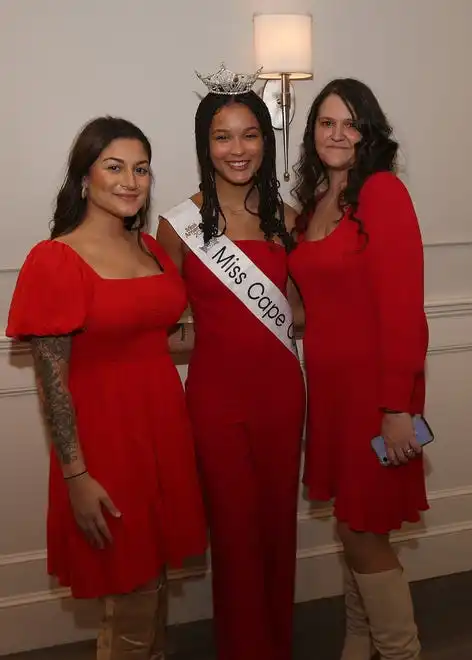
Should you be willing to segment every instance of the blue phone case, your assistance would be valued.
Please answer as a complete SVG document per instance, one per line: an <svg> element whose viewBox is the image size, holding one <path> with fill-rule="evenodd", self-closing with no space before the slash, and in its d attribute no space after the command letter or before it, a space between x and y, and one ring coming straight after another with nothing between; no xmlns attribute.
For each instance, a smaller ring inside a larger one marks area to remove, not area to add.
<svg viewBox="0 0 472 660"><path fill-rule="evenodd" d="M416 439L420 446L425 446L434 440L434 435L431 429L425 419L422 415L416 415L412 417L415 431ZM388 466L390 463L388 458L384 441L383 436L374 437L371 442L372 448L375 452L380 462L384 466Z"/></svg>

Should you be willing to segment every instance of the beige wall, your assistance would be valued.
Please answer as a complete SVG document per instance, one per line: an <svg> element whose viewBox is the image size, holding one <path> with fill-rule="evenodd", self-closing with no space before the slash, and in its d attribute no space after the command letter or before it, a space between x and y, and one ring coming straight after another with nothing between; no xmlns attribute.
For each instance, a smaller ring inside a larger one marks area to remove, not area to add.
<svg viewBox="0 0 472 660"><path fill-rule="evenodd" d="M472 381L472 233L468 160L471 150L470 118L472 42L467 32L472 21L471 0L289 0L197 0L100 0L0 0L0 183L1 240L0 245L0 324L4 327L9 299L19 266L31 245L45 236L53 197L61 178L68 147L78 128L91 117L104 113L122 115L138 123L151 138L155 149L155 215L195 191L197 180L193 141L193 117L202 88L192 70L213 71L223 59L230 68L252 70L252 12L312 11L315 25L314 81L296 84L297 112L292 128L291 159L293 163L309 104L318 88L333 76L352 75L367 81L377 93L401 139L405 177L417 207L426 244L427 306L431 329L429 368L428 416L437 434L437 442L428 449L428 485L432 507L423 524L405 529L396 540L412 580L472 568L472 457L470 401ZM44 523L46 496L47 458L28 352L11 352L9 342L0 336L0 654L92 636L95 610L86 604L78 608L45 576ZM297 598L303 600L340 592L338 550L326 509L313 512L301 498ZM198 580L174 581L172 620L186 621L211 615L208 575Z"/></svg>

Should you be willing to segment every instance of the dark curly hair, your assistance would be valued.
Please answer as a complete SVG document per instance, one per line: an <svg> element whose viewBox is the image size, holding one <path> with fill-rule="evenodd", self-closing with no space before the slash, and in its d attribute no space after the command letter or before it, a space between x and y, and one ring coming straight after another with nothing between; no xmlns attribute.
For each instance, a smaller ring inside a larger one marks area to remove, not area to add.
<svg viewBox="0 0 472 660"><path fill-rule="evenodd" d="M392 129L374 94L367 85L353 78L339 78L328 83L315 99L310 110L301 148L300 158L295 168L297 181L292 193L301 205L301 212L297 224L297 231L302 232L306 230L309 219L315 210L319 192L323 185L328 183L328 170L317 154L314 138L315 126L321 106L327 97L334 94L340 97L351 113L362 138L355 146L355 163L348 173L347 185L341 194L339 200L340 211L349 208L349 218L358 224L359 232L368 241L362 220L356 217L360 190L369 176L379 171L396 171L398 144L392 137Z"/></svg>
<svg viewBox="0 0 472 660"><path fill-rule="evenodd" d="M263 157L261 165L254 178L245 200L246 210L260 219L260 227L267 241L279 236L287 251L293 247L294 241L286 229L284 218L284 204L279 192L279 184L276 173L276 153L275 138L268 109L260 97L254 91L234 96L209 93L201 100L195 116L195 130L196 148L200 171L200 189L202 193L203 203L200 211L202 219L200 226L205 242L219 235L218 222L220 215L225 219L218 199L215 176L215 170L210 153L210 130L214 115L224 107L236 103L245 105L255 116L259 124L263 139ZM259 194L258 214L252 212L246 206L249 196L256 188Z"/></svg>
<svg viewBox="0 0 472 660"><path fill-rule="evenodd" d="M66 176L57 197L55 210L50 226L52 239L69 233L80 225L85 215L88 200L82 198L82 185L84 177L88 174L91 167L103 151L113 141L117 139L132 139L140 141L144 148L150 164L152 156L152 150L149 140L139 128L125 119L108 116L96 118L85 125L76 138L70 151ZM140 231L147 226L150 203L150 193L144 205L136 215L124 219L124 225L127 230L136 230Z"/></svg>

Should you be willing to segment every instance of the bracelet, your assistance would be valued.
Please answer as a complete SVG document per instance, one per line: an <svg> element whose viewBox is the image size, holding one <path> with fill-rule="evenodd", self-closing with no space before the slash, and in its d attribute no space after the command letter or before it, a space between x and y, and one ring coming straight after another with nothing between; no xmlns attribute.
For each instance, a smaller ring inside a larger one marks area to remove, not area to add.
<svg viewBox="0 0 472 660"><path fill-rule="evenodd" d="M76 474L68 476L64 476L64 480L69 480L74 479L78 477L88 473L88 471L86 468L85 470Z"/></svg>
<svg viewBox="0 0 472 660"><path fill-rule="evenodd" d="M404 411L400 411L387 408L382 408L381 411L385 414L403 414Z"/></svg>

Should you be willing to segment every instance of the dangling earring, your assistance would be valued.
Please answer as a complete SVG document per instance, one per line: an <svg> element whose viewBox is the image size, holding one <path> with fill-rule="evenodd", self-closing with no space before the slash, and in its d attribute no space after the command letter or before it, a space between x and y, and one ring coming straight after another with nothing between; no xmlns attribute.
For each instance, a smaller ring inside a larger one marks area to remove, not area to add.
<svg viewBox="0 0 472 660"><path fill-rule="evenodd" d="M85 182L82 182L81 195L82 199L85 199L87 195L87 187Z"/></svg>

